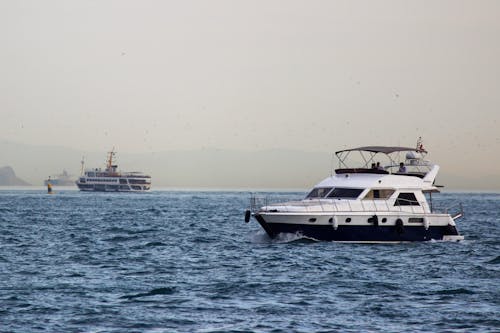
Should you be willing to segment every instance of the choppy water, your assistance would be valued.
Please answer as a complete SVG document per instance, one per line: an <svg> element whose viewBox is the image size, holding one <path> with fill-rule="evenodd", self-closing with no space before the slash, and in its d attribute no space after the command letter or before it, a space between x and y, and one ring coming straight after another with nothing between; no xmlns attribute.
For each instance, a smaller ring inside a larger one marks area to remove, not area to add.
<svg viewBox="0 0 500 333"><path fill-rule="evenodd" d="M42 191L18 191L0 191L0 332L500 332L500 194L442 194L439 200L445 205L458 200L463 202L466 215L457 225L467 240L458 244L441 242L389 245L370 245L312 242L291 237L270 241L255 221L249 224L242 222L250 194L243 192L178 192L158 191L147 194L107 194L64 191L49 196ZM303 193L277 193L284 198L299 198Z"/></svg>

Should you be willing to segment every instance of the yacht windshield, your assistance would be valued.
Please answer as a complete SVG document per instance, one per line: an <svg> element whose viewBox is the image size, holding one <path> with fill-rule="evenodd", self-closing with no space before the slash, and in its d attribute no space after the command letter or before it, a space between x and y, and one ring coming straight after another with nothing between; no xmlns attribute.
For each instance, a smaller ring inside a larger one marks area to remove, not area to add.
<svg viewBox="0 0 500 333"><path fill-rule="evenodd" d="M390 198L395 191L396 190L390 189L372 189L364 196L363 200L385 199L386 199Z"/></svg>
<svg viewBox="0 0 500 333"><path fill-rule="evenodd" d="M306 199L320 198L324 198L332 188L331 187L327 187L323 188L314 188L306 197Z"/></svg>
<svg viewBox="0 0 500 333"><path fill-rule="evenodd" d="M328 198L357 198L364 190L365 189L347 188L335 188L328 194Z"/></svg>

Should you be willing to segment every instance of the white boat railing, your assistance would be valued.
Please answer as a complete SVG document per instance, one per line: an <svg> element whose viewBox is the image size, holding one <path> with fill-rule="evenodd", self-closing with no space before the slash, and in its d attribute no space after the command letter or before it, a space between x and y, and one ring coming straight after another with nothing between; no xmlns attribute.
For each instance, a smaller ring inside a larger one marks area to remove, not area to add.
<svg viewBox="0 0 500 333"><path fill-rule="evenodd" d="M291 201L283 201L283 197L257 196L252 194L250 201L250 209L253 213L260 212L276 212L299 213L303 212L310 213L353 212L401 212L413 214L434 213L448 214L452 211L458 211L454 216L463 215L463 210L460 202L450 208L435 208L429 209L427 201L412 201L404 199L393 199L385 200L381 199L361 200L337 199L315 199Z"/></svg>
<svg viewBox="0 0 500 333"><path fill-rule="evenodd" d="M439 206L435 207L435 205L432 209L433 214L434 213L449 214L451 215L453 219L455 219L463 216L464 214L463 206L461 202L456 202L458 203L454 203L452 206L446 207L441 207Z"/></svg>

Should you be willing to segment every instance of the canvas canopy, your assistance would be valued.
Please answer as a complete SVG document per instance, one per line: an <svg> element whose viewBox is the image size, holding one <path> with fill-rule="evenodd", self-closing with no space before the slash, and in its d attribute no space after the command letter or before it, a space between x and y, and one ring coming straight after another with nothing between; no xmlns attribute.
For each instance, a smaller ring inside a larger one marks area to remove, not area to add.
<svg viewBox="0 0 500 333"><path fill-rule="evenodd" d="M363 151L375 153L379 153L390 154L395 152L408 151L425 152L425 150L419 150L415 148L408 147L388 146L363 146L365 147L361 147L337 151L336 154L353 151Z"/></svg>

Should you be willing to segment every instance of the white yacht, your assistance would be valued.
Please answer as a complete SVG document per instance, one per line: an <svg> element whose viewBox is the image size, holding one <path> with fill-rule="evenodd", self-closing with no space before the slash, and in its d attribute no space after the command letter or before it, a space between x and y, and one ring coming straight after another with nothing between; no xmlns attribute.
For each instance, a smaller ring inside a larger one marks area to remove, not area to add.
<svg viewBox="0 0 500 333"><path fill-rule="evenodd" d="M117 192L143 192L151 190L151 177L141 172L125 172L117 171L118 167L115 163L115 154L114 149L108 153L108 156L105 170L99 168L83 170L84 163L82 159L82 175L75 183L81 191Z"/></svg>
<svg viewBox="0 0 500 333"><path fill-rule="evenodd" d="M439 240L458 241L464 239L457 231L455 220L463 215L462 205L457 202L452 215L450 209L443 209L433 206L432 195L440 190L434 183L440 167L425 160L427 152L419 141L416 148L401 147L371 146L342 150L335 153L340 165L333 174L316 185L303 200L289 202L271 203L272 199L252 197L250 207L245 214L246 223L253 216L272 239L281 233L294 233L311 239L331 241L376 243L381 242L405 242Z"/></svg>

